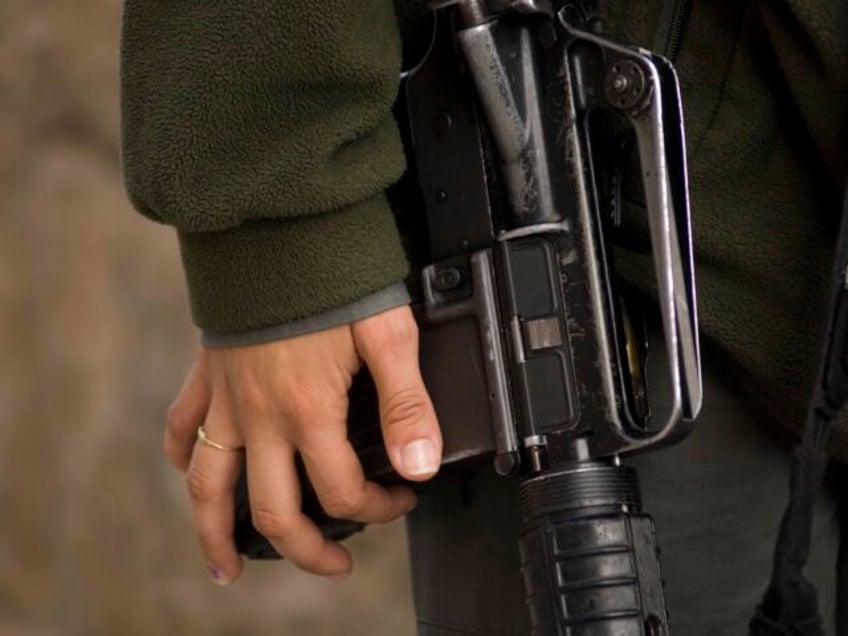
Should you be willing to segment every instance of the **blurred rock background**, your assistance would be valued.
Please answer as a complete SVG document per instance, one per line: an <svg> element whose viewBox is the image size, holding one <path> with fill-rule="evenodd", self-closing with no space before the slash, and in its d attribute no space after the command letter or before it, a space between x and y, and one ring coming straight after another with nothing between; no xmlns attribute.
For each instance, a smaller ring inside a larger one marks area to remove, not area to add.
<svg viewBox="0 0 848 636"><path fill-rule="evenodd" d="M122 189L119 166L118 55L121 3L117 0L1 0L0 5L0 635L203 634L227 636L275 634L318 635L400 635L413 633L402 524L370 529L350 543L358 565L353 577L343 584L315 579L281 563L253 564L238 583L223 589L210 582L192 534L182 482L160 455L161 421L196 348L196 336L189 320L175 240L170 229L156 226L131 212Z"/></svg>

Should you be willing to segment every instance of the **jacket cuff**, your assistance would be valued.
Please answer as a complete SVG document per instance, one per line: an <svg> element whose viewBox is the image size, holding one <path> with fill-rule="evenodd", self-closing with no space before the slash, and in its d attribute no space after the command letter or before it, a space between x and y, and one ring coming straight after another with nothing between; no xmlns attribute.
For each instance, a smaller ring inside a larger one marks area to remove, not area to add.
<svg viewBox="0 0 848 636"><path fill-rule="evenodd" d="M220 232L178 232L194 322L207 334L238 334L294 322L344 306L402 281L408 268L393 216L384 196L380 195L357 204L324 214L251 222Z"/></svg>
<svg viewBox="0 0 848 636"><path fill-rule="evenodd" d="M410 297L405 285L400 282L374 293L347 305L313 316L287 323L239 333L215 333L207 331L201 331L201 342L204 346L213 347L244 346L260 344L282 339L290 338L328 329L360 320L397 307L410 304Z"/></svg>

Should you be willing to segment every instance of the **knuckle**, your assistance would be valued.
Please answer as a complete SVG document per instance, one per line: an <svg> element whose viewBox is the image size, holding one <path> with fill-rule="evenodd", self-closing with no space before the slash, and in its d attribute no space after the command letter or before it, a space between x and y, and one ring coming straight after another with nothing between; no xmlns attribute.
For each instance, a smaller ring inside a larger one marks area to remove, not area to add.
<svg viewBox="0 0 848 636"><path fill-rule="evenodd" d="M418 337L418 327L414 320L397 317L393 317L387 320L381 335L381 346L392 349L400 349L417 343Z"/></svg>
<svg viewBox="0 0 848 636"><path fill-rule="evenodd" d="M336 493L327 497L321 502L327 514L333 518L356 520L362 515L365 509L365 503L364 492L360 491L356 492L350 491Z"/></svg>
<svg viewBox="0 0 848 636"><path fill-rule="evenodd" d="M300 388L290 387L285 394L285 409L291 418L298 421L304 420L309 418L311 412L314 408L310 393L310 391Z"/></svg>
<svg viewBox="0 0 848 636"><path fill-rule="evenodd" d="M382 410L383 424L391 426L398 425L415 424L423 420L429 415L430 407L430 401L425 392L420 389L411 387L396 392L386 398Z"/></svg>
<svg viewBox="0 0 848 636"><path fill-rule="evenodd" d="M240 374L233 385L233 393L235 400L238 405L240 410L247 413L258 413L264 411L269 397L258 382L252 377L246 374Z"/></svg>
<svg viewBox="0 0 848 636"><path fill-rule="evenodd" d="M166 431L168 435L177 436L185 432L189 425L187 414L180 401L174 401L169 407L166 413Z"/></svg>
<svg viewBox="0 0 848 636"><path fill-rule="evenodd" d="M314 419L316 410L322 403L326 404L328 400L328 395L322 395L318 387L297 378L291 378L283 385L282 396L282 407L290 420L301 424Z"/></svg>
<svg viewBox="0 0 848 636"><path fill-rule="evenodd" d="M267 538L272 539L282 538L290 533L292 526L291 522L279 513L265 508L258 508L251 511L251 519L254 526L258 532Z"/></svg>
<svg viewBox="0 0 848 636"><path fill-rule="evenodd" d="M404 314L398 315L388 312L377 317L360 332L361 337L358 344L360 351L366 358L383 357L390 356L395 357L416 351L418 344L418 328L413 318Z"/></svg>
<svg viewBox="0 0 848 636"><path fill-rule="evenodd" d="M215 500L215 488L209 475L192 464L189 468L186 474L186 483L190 498L196 503L206 503Z"/></svg>

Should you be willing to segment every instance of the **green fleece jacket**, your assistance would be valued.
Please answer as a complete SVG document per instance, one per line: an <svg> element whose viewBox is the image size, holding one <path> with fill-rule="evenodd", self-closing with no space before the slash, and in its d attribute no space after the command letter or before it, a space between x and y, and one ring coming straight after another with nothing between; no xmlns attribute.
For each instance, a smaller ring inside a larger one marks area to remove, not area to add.
<svg viewBox="0 0 848 636"><path fill-rule="evenodd" d="M403 43L390 0L338 1L221 0L217 2L126 0L122 50L122 103L125 182L132 201L142 214L177 227L196 324L208 333L237 334L287 323L332 310L399 282L408 273L403 251L383 190L404 171L401 143L390 110L397 91ZM681 76L687 125L702 334L783 423L801 422L817 355L834 240L848 163L848 9L843 0L652 0L644 2L616 1L604 6L606 34L621 42L665 50L674 14L688 16L676 64ZM647 260L647 236L638 187L628 183L627 243L618 263L624 275L638 282ZM836 453L848 458L848 434L838 435ZM413 23L402 32L412 42L425 26Z"/></svg>

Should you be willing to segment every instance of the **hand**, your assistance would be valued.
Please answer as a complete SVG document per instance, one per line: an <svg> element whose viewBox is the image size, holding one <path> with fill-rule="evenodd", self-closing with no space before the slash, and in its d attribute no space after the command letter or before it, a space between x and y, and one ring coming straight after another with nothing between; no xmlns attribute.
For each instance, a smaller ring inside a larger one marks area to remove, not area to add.
<svg viewBox="0 0 848 636"><path fill-rule="evenodd" d="M246 461L253 524L280 553L300 568L315 574L342 578L350 572L353 562L346 548L323 538L315 524L301 512L300 487L295 467L295 454L299 452L319 500L329 515L368 523L388 522L412 510L416 497L407 485L386 488L365 479L359 460L347 439L347 390L364 360L377 387L382 430L389 458L397 471L409 480L422 481L434 476L441 461L442 441L434 409L425 389L418 365L418 331L409 307L399 307L348 325L261 345L201 349L168 415L164 445L166 457L186 475L197 533L212 576L218 583L228 583L239 576L243 564L233 542L234 486ZM201 424L210 439L227 447L246 447L244 452L219 450L196 442L196 431Z"/></svg>

